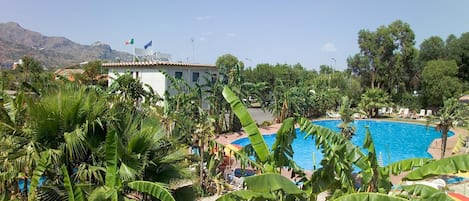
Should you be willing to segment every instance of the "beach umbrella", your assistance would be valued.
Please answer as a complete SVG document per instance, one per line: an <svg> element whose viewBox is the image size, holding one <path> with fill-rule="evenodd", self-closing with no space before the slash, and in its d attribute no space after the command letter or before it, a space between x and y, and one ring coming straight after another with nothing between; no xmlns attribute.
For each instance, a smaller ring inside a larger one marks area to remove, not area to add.
<svg viewBox="0 0 469 201"><path fill-rule="evenodd" d="M225 151L225 156L229 156L230 157L234 156L234 152L240 151L242 148L242 146L237 144L227 144L226 146L225 144L224 153Z"/></svg>
<svg viewBox="0 0 469 201"><path fill-rule="evenodd" d="M469 198L459 193L452 192L448 192L448 196L455 200L456 201L469 201Z"/></svg>

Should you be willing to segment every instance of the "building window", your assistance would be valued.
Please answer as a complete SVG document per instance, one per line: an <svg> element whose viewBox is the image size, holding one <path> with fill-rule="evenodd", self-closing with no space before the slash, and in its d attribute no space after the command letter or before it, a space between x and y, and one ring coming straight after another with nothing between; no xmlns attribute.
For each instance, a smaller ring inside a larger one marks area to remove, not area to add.
<svg viewBox="0 0 469 201"><path fill-rule="evenodd" d="M140 80L141 76L140 76L138 71L134 72L136 73L135 78L138 80Z"/></svg>
<svg viewBox="0 0 469 201"><path fill-rule="evenodd" d="M178 79L182 79L183 77L183 72L178 71L176 72L175 73L175 78Z"/></svg>
<svg viewBox="0 0 469 201"><path fill-rule="evenodd" d="M217 78L217 74L212 74L211 81L213 83L217 82L218 76Z"/></svg>
<svg viewBox="0 0 469 201"><path fill-rule="evenodd" d="M193 72L192 75L192 82L198 82L199 81L200 73L198 72Z"/></svg>

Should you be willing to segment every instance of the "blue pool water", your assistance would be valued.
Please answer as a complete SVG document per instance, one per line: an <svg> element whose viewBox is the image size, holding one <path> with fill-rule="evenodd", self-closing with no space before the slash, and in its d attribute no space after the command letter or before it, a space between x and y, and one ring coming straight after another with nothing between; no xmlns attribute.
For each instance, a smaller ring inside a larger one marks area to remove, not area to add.
<svg viewBox="0 0 469 201"><path fill-rule="evenodd" d="M428 127L422 125L384 121L366 120L357 120L353 123L356 128L356 133L351 140L353 144L362 147L364 142L365 132L365 127L368 126L371 132L378 158L382 158L384 166L385 165L398 161L411 158L431 158L431 156L427 151L428 147L433 140L442 136L432 127ZM305 134L297 131L297 136L292 145L294 152L294 160L302 168L311 170L319 167L319 164L322 159L322 153L315 148L315 144L311 137L304 139ZM323 126L338 132L341 130L337 126L341 120L325 120L323 121L315 121L314 124ZM264 139L270 148L275 140L275 134L264 135ZM248 138L241 138L232 143L244 146L250 143ZM455 135L451 131L448 136Z"/></svg>

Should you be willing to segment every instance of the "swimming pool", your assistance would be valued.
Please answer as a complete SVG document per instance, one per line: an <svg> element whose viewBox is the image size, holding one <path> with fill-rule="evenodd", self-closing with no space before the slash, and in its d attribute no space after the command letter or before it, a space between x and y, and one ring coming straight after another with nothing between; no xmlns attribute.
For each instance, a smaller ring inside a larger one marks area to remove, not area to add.
<svg viewBox="0 0 469 201"><path fill-rule="evenodd" d="M428 127L421 125L387 121L365 120L357 120L353 123L356 128L356 133L351 140L353 144L362 147L364 142L365 132L365 127L368 126L372 135L378 159L382 159L384 165L398 161L411 158L431 158L431 156L427 151L428 147L433 140L442 136L432 127ZM297 130L297 136L292 145L294 152L293 158L300 167L311 170L319 167L319 164L322 159L322 153L315 148L315 144L311 137L304 139L305 134ZM338 120L322 120L313 122L314 124L323 126L338 132L341 130L336 126L342 121ZM270 149L275 140L275 133L263 136ZM231 143L243 146L250 144L249 138L241 138ZM451 131L448 136L455 135Z"/></svg>

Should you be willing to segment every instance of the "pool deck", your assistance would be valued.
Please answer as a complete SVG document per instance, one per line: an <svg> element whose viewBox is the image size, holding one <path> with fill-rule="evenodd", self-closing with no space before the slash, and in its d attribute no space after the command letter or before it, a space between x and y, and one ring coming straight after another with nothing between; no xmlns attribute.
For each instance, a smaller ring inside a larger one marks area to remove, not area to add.
<svg viewBox="0 0 469 201"><path fill-rule="evenodd" d="M452 152L452 150L457 142L459 135L468 136L468 132L465 128L457 127L450 130L456 134L448 138L445 156L446 157L454 155ZM216 141L222 144L229 144L234 141L241 138L247 137L247 133L240 131L242 132L228 133L220 134L216 135L215 140ZM437 138L430 144L428 149L428 153L431 154L434 159L440 159L441 153L441 138ZM275 134L282 124L274 124L267 127L259 128L260 133L264 135ZM410 121L406 119L398 118L391 118L389 119L375 119L382 121L396 121L404 123L421 124L425 125L425 121L417 120L412 120ZM393 184L397 184L401 182L402 177L404 177L406 173L404 173L397 176L392 176L391 180ZM328 118L326 119L314 119L317 120L335 120ZM307 173L311 174L308 170ZM288 173L284 174L288 176Z"/></svg>

